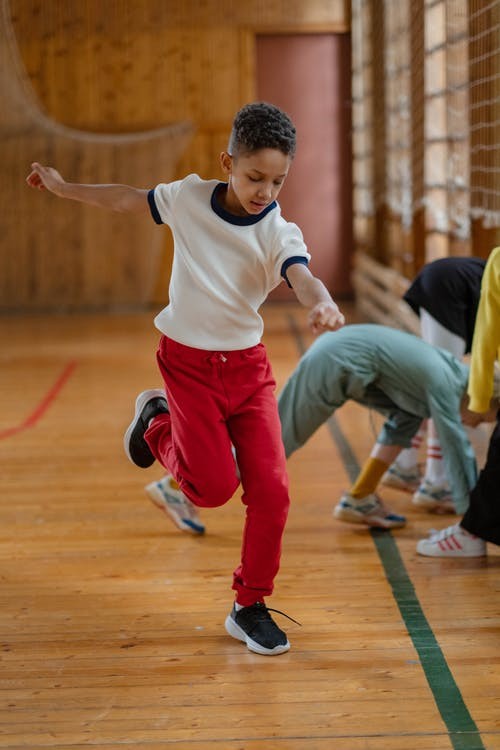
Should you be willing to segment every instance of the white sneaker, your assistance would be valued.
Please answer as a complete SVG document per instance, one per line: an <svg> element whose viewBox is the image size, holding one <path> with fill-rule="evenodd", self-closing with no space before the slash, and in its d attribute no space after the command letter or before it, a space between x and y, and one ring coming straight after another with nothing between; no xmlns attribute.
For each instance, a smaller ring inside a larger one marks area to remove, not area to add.
<svg viewBox="0 0 500 750"><path fill-rule="evenodd" d="M381 478L381 482L383 485L393 487L408 492L415 492L419 486L421 479L421 474L418 465L416 465L408 470L401 469L395 461L387 470Z"/></svg>
<svg viewBox="0 0 500 750"><path fill-rule="evenodd" d="M334 517L338 520L366 525L370 527L386 529L398 528L403 527L406 523L406 518L394 513L384 506L380 499L374 494L370 494L362 498L353 498L349 492L345 492L342 496L340 501L334 509L333 513Z"/></svg>
<svg viewBox="0 0 500 750"><path fill-rule="evenodd" d="M423 509L440 514L449 513L456 513L451 493L448 485L434 485L428 479L424 479L417 491L413 494L412 503Z"/></svg>
<svg viewBox="0 0 500 750"><path fill-rule="evenodd" d="M170 475L166 475L162 480L152 482L145 487L146 492L154 504L161 510L168 515L171 520L175 523L177 527L183 531L199 535L205 533L205 528L199 519L196 506L184 495Z"/></svg>
<svg viewBox="0 0 500 750"><path fill-rule="evenodd" d="M482 539L469 533L457 523L438 532L432 532L427 539L420 540L417 544L417 553L424 556L439 557L478 557L486 555L486 542Z"/></svg>

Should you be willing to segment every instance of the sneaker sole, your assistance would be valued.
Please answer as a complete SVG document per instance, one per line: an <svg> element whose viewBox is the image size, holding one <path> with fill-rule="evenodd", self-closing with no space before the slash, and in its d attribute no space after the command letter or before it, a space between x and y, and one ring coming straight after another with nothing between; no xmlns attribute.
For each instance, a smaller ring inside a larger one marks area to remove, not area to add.
<svg viewBox="0 0 500 750"><path fill-rule="evenodd" d="M143 441L148 451L149 455L145 452L139 456L132 456L130 449L130 445L133 433L137 426L140 414L147 403L154 398L161 398L165 399L164 391L154 390L145 391L139 394L136 400L134 417L126 431L123 439L124 449L127 456L132 463L142 468L147 468L155 462L155 458L147 446L147 442Z"/></svg>
<svg viewBox="0 0 500 750"><path fill-rule="evenodd" d="M176 527L183 531L196 535L201 535L205 533L205 528L202 524L198 524L191 520L182 519L169 507L156 483L151 483L145 487L146 493L155 506L165 514L168 519L172 521Z"/></svg>
<svg viewBox="0 0 500 750"><path fill-rule="evenodd" d="M229 614L225 621L225 628L227 633L234 638L245 643L250 651L262 655L272 656L287 652L290 648L290 644L288 640L286 644L279 645L271 649L267 649L251 639L237 624Z"/></svg>
<svg viewBox="0 0 500 750"><path fill-rule="evenodd" d="M367 526L371 528L378 528L387 530L397 528L403 528L406 524L406 519L397 519L374 517L370 517L363 514L352 509L337 506L334 510L333 514L335 519L346 522Z"/></svg>

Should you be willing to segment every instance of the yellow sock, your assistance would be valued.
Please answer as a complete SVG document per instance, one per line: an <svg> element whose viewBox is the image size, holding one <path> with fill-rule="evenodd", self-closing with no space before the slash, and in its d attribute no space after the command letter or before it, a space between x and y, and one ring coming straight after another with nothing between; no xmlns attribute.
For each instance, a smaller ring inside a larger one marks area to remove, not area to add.
<svg viewBox="0 0 500 750"><path fill-rule="evenodd" d="M371 493L375 492L377 486L382 476L388 467L387 463L377 458L369 457L363 466L355 482L348 493L355 498L361 498Z"/></svg>
<svg viewBox="0 0 500 750"><path fill-rule="evenodd" d="M173 477L170 477L169 482L170 487L175 490L179 490L180 488L179 484L176 481Z"/></svg>

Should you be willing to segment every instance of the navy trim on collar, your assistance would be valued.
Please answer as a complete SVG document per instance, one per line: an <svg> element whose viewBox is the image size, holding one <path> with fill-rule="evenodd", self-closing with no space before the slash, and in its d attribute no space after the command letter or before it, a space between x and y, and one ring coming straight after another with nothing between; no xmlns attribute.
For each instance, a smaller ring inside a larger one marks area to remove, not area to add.
<svg viewBox="0 0 500 750"><path fill-rule="evenodd" d="M154 195L154 189L150 189L148 193L147 197L151 213L155 223L159 224L163 224L163 222L156 206Z"/></svg>
<svg viewBox="0 0 500 750"><path fill-rule="evenodd" d="M230 213L218 202L218 194L225 188L227 188L227 183L219 182L214 189L211 198L211 206L214 212L221 218L227 222L236 225L244 226L256 224L262 219L272 210L277 206L276 200L270 204L260 213L256 215L241 216Z"/></svg>

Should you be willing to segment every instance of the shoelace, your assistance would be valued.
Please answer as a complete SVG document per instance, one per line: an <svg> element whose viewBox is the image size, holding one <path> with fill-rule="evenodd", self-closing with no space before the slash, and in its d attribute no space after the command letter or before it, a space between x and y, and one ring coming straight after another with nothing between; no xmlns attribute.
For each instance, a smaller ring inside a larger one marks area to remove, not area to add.
<svg viewBox="0 0 500 750"><path fill-rule="evenodd" d="M268 614L269 612L273 612L281 615L298 625L301 626L301 623L289 616L285 613L279 610L273 608L267 607L267 605L257 602L259 606L259 610L264 614Z"/></svg>

